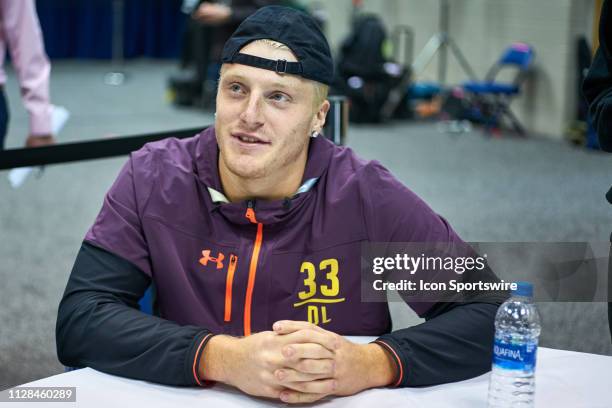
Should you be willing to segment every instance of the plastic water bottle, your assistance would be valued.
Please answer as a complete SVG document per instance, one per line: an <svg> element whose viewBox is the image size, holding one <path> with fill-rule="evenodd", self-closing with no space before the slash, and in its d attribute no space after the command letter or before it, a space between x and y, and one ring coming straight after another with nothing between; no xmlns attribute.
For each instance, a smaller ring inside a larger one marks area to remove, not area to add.
<svg viewBox="0 0 612 408"><path fill-rule="evenodd" d="M533 300L533 284L526 282L518 282L516 289L512 291L511 298L501 305L497 312L495 320L495 334L492 370L489 387L488 404L489 408L528 407L534 407L536 354L541 327L539 315Z"/></svg>

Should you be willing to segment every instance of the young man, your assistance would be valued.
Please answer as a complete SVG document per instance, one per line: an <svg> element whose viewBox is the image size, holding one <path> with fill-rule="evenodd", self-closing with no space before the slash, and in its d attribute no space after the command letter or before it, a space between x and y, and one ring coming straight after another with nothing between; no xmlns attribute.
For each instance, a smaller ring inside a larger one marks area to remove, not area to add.
<svg viewBox="0 0 612 408"><path fill-rule="evenodd" d="M593 124L597 131L601 148L605 151L612 152L612 6L608 0L603 5L600 18L599 35L599 46L587 76L583 85L583 90L586 98L590 106L590 113L593 120Z"/></svg>
<svg viewBox="0 0 612 408"><path fill-rule="evenodd" d="M218 93L215 126L192 138L180 141L172 139L150 144L132 154L105 199L102 210L82 245L60 306L57 327L58 356L68 366L88 366L114 374L169 384L204 385L208 381L222 381L253 395L276 398L293 403L314 401L329 395L349 395L371 387L428 385L470 378L490 369L494 316L502 298L493 296L479 303L410 303L428 321L421 325L389 333L391 325L387 303L362 303L360 296L360 254L362 242L462 242L449 225L377 162L369 162L317 135L322 128L329 105L326 99L327 85L332 81L333 64L328 44L313 19L293 9L266 6L245 20L225 45ZM146 315L137 310L137 302L151 282L156 286L160 317ZM339 335L381 336L368 345L354 344Z"/></svg>

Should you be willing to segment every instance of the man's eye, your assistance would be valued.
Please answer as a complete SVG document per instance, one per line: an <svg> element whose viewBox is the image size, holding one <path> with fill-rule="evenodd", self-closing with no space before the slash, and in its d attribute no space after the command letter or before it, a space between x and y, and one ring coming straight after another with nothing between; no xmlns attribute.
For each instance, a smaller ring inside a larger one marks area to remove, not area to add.
<svg viewBox="0 0 612 408"><path fill-rule="evenodd" d="M229 87L230 91L236 93L238 93L242 91L242 87L240 85L236 84L231 84Z"/></svg>
<svg viewBox="0 0 612 408"><path fill-rule="evenodd" d="M289 99L286 94L280 93L275 93L271 95L271 99L278 102L284 102L289 101Z"/></svg>

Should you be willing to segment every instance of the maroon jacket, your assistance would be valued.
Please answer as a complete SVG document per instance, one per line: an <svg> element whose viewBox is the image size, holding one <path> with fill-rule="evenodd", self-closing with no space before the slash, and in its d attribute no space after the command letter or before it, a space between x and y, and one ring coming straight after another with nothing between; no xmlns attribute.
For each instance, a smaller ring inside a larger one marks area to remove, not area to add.
<svg viewBox="0 0 612 408"><path fill-rule="evenodd" d="M378 162L362 160L349 148L337 146L321 137L311 139L302 186L293 197L275 201L252 200L230 203L223 195L218 170L218 150L213 127L186 140L169 139L150 144L132 154L105 198L101 212L87 234L60 307L58 319L58 353L65 364L76 366L85 365L122 375L173 384L196 384L198 358L211 334L222 333L239 336L271 329L273 322L283 319L306 320L339 334L381 336L378 342L392 355L398 366L397 385L417 385L447 382L479 374L489 369L495 309L502 299L493 299L490 303L456 304L413 303L408 305L429 321L419 326L390 333L391 324L387 303L361 302L360 250L362 242L462 242L448 224ZM150 281L155 284L159 318L139 313L132 308ZM145 369L147 358L137 359L153 349L163 353L162 359L154 364L160 371ZM104 357L95 357L90 344L105 349ZM93 330L92 310L101 322ZM116 299L106 311L108 295ZM160 322L171 325L159 332Z"/></svg>

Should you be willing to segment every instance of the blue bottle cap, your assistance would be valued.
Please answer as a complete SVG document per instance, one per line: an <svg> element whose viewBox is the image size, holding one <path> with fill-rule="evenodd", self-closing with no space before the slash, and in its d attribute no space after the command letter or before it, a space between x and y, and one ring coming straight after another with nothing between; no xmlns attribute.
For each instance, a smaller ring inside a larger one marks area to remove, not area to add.
<svg viewBox="0 0 612 408"><path fill-rule="evenodd" d="M533 295L533 284L529 282L521 281L520 282L516 282L517 286L516 285L516 289L512 290L512 295L515 296L532 297Z"/></svg>

